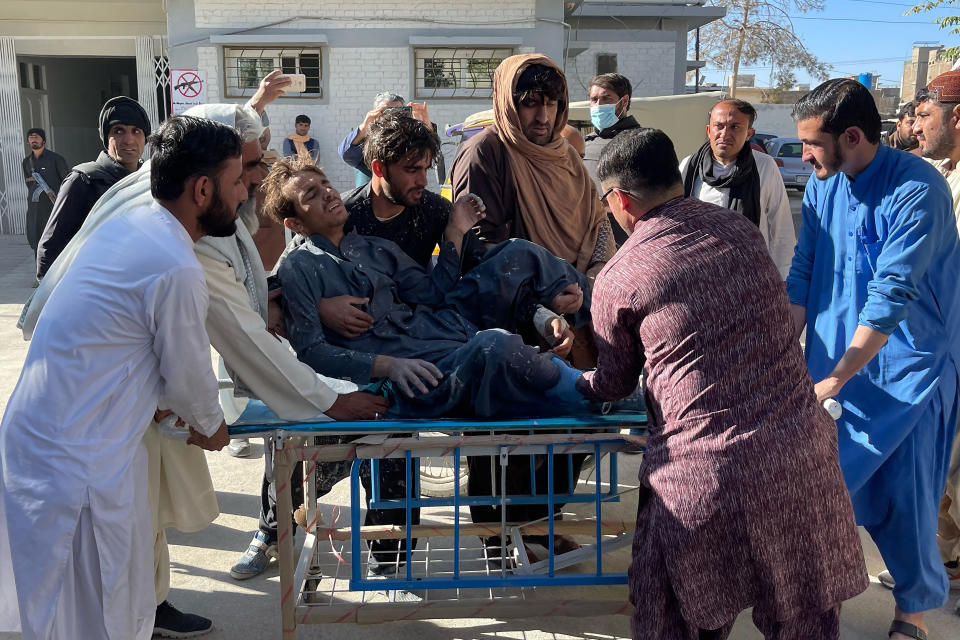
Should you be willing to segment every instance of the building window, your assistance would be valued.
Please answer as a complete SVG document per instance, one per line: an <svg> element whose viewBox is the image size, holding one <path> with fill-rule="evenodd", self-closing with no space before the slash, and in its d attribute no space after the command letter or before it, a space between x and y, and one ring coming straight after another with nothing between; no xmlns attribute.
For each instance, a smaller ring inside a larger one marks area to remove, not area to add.
<svg viewBox="0 0 960 640"><path fill-rule="evenodd" d="M598 75L608 73L617 73L617 54L597 54L596 74Z"/></svg>
<svg viewBox="0 0 960 640"><path fill-rule="evenodd" d="M488 97L492 95L494 71L502 60L514 54L511 48L434 48L415 48L416 82L415 98L429 98L446 97L459 98Z"/></svg>
<svg viewBox="0 0 960 640"><path fill-rule="evenodd" d="M45 65L22 62L18 62L18 71L19 83L21 88L44 91L46 86L45 79Z"/></svg>
<svg viewBox="0 0 960 640"><path fill-rule="evenodd" d="M43 68L41 65L33 65L33 88L39 90L44 90L45 86Z"/></svg>
<svg viewBox="0 0 960 640"><path fill-rule="evenodd" d="M322 97L323 93L322 79L321 50L317 48L277 47L270 48L254 47L224 47L223 52L226 97L250 97L255 93L263 77L278 67L285 74L302 74L306 77L305 91L301 93L286 92L285 97Z"/></svg>

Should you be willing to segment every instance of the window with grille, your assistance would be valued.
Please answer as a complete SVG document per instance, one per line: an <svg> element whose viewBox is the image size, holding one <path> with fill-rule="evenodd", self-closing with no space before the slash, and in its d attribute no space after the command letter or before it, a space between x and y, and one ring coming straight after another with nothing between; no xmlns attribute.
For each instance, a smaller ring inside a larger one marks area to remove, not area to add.
<svg viewBox="0 0 960 640"><path fill-rule="evenodd" d="M613 73L617 72L617 54L598 54L597 57L596 74L598 75L608 73Z"/></svg>
<svg viewBox="0 0 960 640"><path fill-rule="evenodd" d="M22 62L18 62L18 68L19 72L18 74L20 87L28 89L34 89L42 91L46 89L45 74L45 65Z"/></svg>
<svg viewBox="0 0 960 640"><path fill-rule="evenodd" d="M455 97L488 97L492 95L494 71L502 60L514 54L511 48L415 48L416 81L415 98Z"/></svg>
<svg viewBox="0 0 960 640"><path fill-rule="evenodd" d="M262 78L275 69L280 68L284 74L303 74L306 79L306 90L301 93L286 92L285 97L322 97L323 93L321 55L321 48L280 47L224 47L223 52L226 97L249 97L255 93Z"/></svg>

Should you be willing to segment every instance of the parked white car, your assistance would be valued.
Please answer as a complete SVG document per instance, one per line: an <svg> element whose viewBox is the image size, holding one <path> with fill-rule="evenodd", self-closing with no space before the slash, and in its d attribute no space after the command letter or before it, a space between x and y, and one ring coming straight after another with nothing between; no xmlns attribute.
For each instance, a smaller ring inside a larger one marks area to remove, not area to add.
<svg viewBox="0 0 960 640"><path fill-rule="evenodd" d="M798 138L778 137L767 141L766 146L767 152L775 161L780 171L785 187L803 190L810 178L812 171L812 167L801 159L802 155L802 143Z"/></svg>

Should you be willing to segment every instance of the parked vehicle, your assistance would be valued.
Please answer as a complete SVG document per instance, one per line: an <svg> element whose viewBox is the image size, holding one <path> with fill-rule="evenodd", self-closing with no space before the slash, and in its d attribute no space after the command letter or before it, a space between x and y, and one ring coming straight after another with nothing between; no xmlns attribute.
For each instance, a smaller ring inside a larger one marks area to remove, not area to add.
<svg viewBox="0 0 960 640"><path fill-rule="evenodd" d="M812 167L802 160L802 142L797 138L782 137L770 139L767 143L766 149L768 154L773 157L779 168L785 187L803 190L812 172Z"/></svg>
<svg viewBox="0 0 960 640"><path fill-rule="evenodd" d="M755 132L753 136L750 137L749 141L753 148L766 153L766 143L770 140L778 137L776 133L762 132Z"/></svg>

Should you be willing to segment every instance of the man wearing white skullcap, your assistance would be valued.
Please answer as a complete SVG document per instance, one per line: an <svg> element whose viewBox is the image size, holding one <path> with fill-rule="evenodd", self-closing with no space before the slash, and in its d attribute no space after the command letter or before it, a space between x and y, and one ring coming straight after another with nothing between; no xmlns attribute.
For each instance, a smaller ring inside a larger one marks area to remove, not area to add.
<svg viewBox="0 0 960 640"><path fill-rule="evenodd" d="M265 271L251 236L258 224L253 196L248 198L239 210L236 234L209 242L197 242L194 249L204 271L209 297L206 326L212 345L224 360L238 389L265 402L281 419L300 420L324 414L331 419L362 419L385 414L386 401L370 394L355 392L357 386L316 375L311 368L298 361L286 345L267 332L267 288ZM155 631L162 636L189 637L213 629L209 619L177 611L165 601L169 586L169 556L164 528L171 526L187 533L205 528L218 516L218 506L204 455L180 441L164 438L154 423L143 437L149 454L149 495L154 521L154 559L156 596L158 607ZM45 301L92 230L110 218L126 214L150 196L150 165L121 181L97 203L78 234L49 271L21 317L20 325L28 339ZM290 80L274 72L264 78L256 95L246 104L208 104L191 108L184 115L209 119L237 128L242 138L242 179L251 196L265 176L259 139L262 132L261 116L264 108L281 94Z"/></svg>

